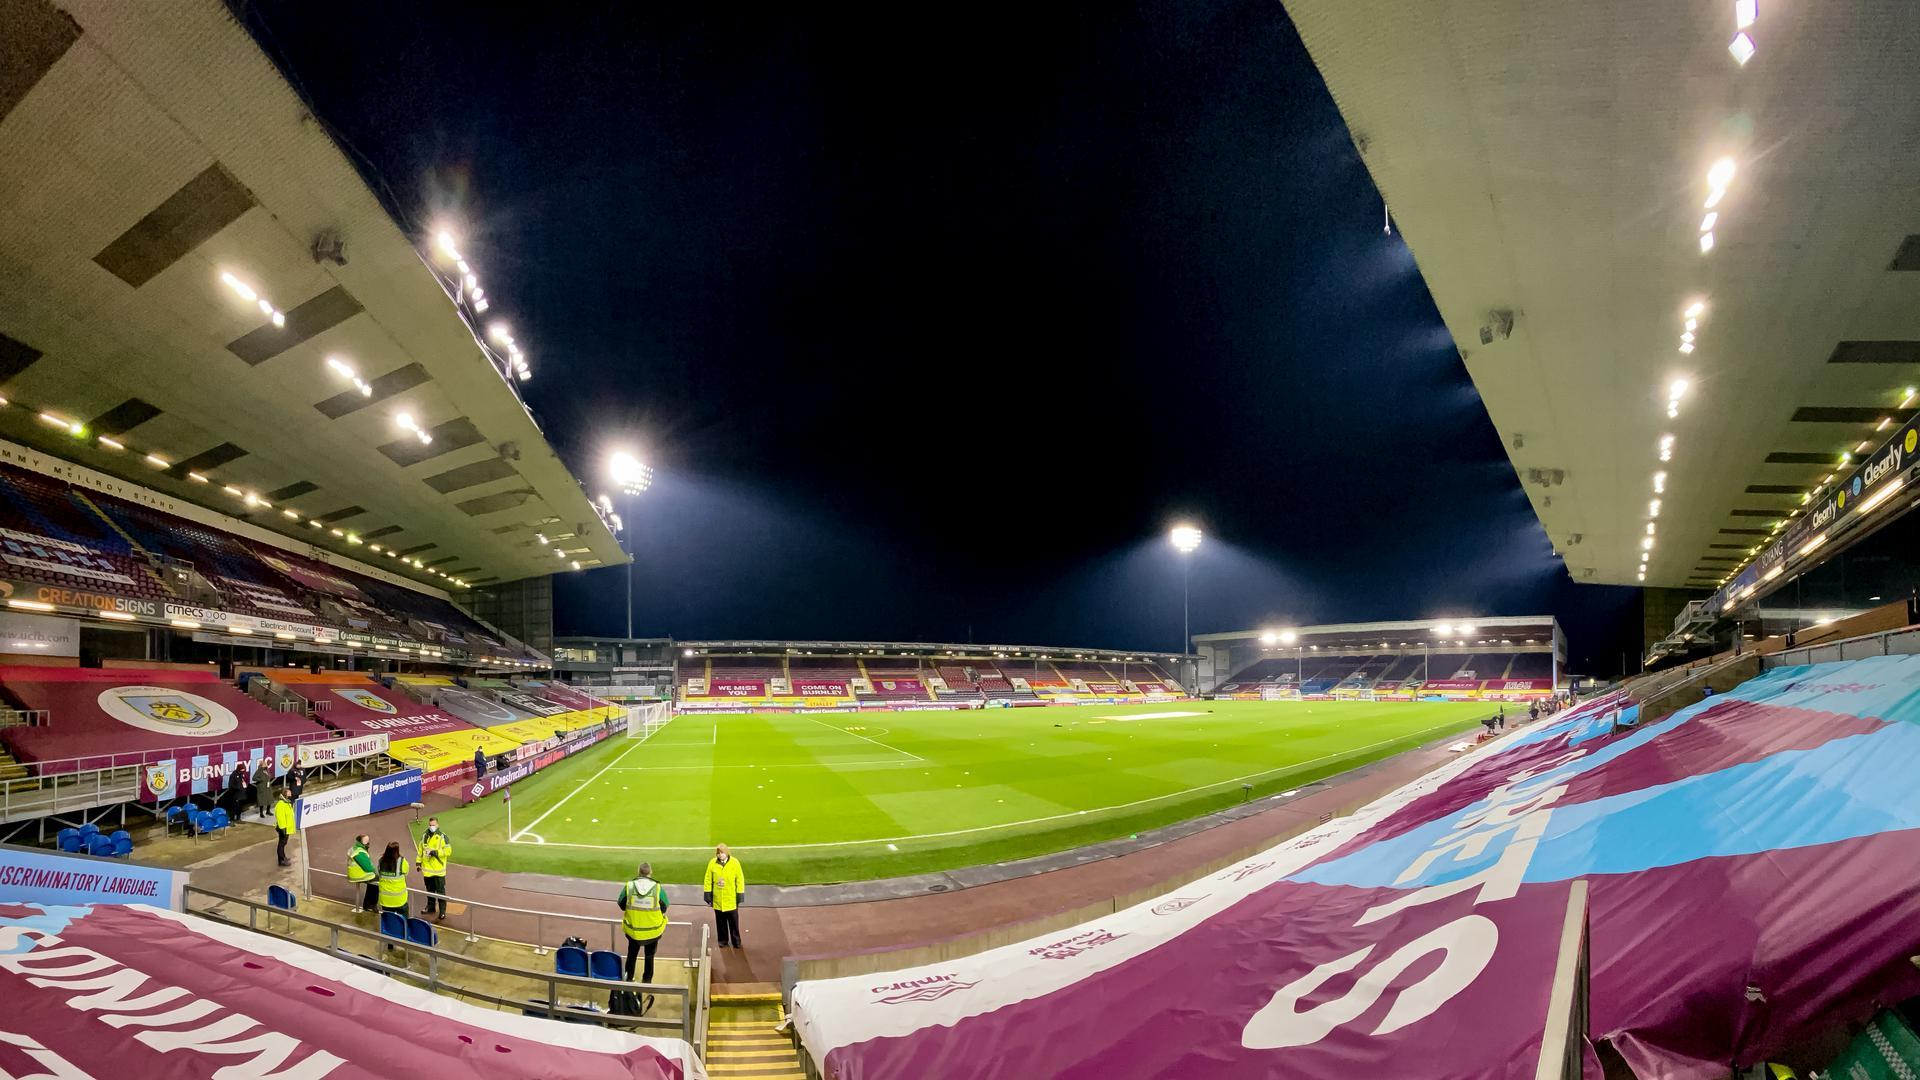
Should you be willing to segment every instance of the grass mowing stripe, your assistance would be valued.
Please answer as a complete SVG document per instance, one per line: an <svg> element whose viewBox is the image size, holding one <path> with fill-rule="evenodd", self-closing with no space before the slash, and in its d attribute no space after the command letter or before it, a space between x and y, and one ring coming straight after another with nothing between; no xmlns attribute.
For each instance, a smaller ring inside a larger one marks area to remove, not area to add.
<svg viewBox="0 0 1920 1080"><path fill-rule="evenodd" d="M930 840L1004 829L1015 829L1095 812L1117 812L1173 798L1184 798L1218 787L1258 778L1270 778L1276 773L1287 775L1315 764L1353 756L1392 743L1404 742L1407 736L1400 736L1317 759L1228 778L1199 787L1114 805L1090 808L1042 817L962 829L855 840L806 843L754 845L753 850L788 850L866 846L880 844ZM584 844L554 841L545 843L551 846L585 848L614 851L630 850L669 851L686 850L704 850L707 845L680 848L660 845L614 845ZM1414 738L1458 726L1453 724L1442 724L1413 733Z"/></svg>
<svg viewBox="0 0 1920 1080"><path fill-rule="evenodd" d="M712 843L723 840L739 851L751 881L797 883L918 873L1044 854L1165 825L1304 784L1429 741L1447 730L1468 730L1495 708L1491 703L1196 702L1203 716L1147 719L1130 715L1166 711L1165 704L889 713L874 727L875 714L847 714L828 723L805 715L745 714L710 716L709 739L700 740L698 724L671 723L643 745L595 747L515 785L520 809L544 808L535 820L545 844L531 842L533 825L508 837L499 800L488 798L441 816L467 863L505 869L613 878L629 875L634 857L650 858L663 881L697 881ZM850 735L902 756L892 761L854 755ZM716 726L728 727L726 742L713 741Z"/></svg>

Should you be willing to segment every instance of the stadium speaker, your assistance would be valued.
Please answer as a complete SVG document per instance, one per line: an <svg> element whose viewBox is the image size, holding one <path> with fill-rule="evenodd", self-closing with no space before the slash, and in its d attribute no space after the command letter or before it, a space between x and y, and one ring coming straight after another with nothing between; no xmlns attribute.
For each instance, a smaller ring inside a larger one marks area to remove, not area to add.
<svg viewBox="0 0 1920 1080"><path fill-rule="evenodd" d="M347 260L344 249L344 241L336 230L326 229L316 234L311 245L311 255L316 263L331 262L338 266L346 266Z"/></svg>
<svg viewBox="0 0 1920 1080"><path fill-rule="evenodd" d="M1489 313L1488 322L1480 328L1480 342L1484 345L1491 344L1495 339L1504 340L1511 336L1514 322L1514 316L1512 310L1495 310Z"/></svg>

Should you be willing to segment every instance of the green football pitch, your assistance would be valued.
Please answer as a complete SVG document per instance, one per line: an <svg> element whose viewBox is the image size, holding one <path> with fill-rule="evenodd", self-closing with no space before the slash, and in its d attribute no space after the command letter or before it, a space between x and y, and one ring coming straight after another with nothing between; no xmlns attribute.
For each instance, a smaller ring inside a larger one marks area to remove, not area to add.
<svg viewBox="0 0 1920 1080"><path fill-rule="evenodd" d="M851 714L682 714L644 740L616 737L512 787L511 815L498 795L440 816L457 845L456 861L502 869L619 879L647 858L662 881L696 881L716 841L731 844L754 882L789 884L867 879L1006 861L1107 840L1204 814L1253 797L1286 791L1474 726L1497 707L1489 703L1253 702L1176 702L1153 704Z"/></svg>

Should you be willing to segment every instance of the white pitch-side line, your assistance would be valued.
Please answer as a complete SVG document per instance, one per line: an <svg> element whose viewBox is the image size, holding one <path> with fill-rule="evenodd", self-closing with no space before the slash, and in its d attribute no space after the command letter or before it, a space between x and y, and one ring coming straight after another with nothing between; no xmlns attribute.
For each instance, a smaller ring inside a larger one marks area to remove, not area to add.
<svg viewBox="0 0 1920 1080"><path fill-rule="evenodd" d="M820 721L809 716L804 718L814 723L825 728L869 742L917 761L925 762L927 759L869 737Z"/></svg>
<svg viewBox="0 0 1920 1080"><path fill-rule="evenodd" d="M853 847L947 837L1014 828L1085 815L1093 811L1079 810L1020 821L938 832L850 841L787 844L731 844L736 849L761 851ZM1107 807L1093 808L1099 812L1105 813L1180 797L1274 773L1294 771L1319 762L1351 756L1376 747L1457 726L1457 722L1450 722L1322 757L1234 777L1193 788ZM548 841L545 845L593 850L678 852L711 850L711 845L679 846L655 845L599 845Z"/></svg>
<svg viewBox="0 0 1920 1080"><path fill-rule="evenodd" d="M672 718L670 713L668 720L662 723L637 739L634 744L587 780L578 784L573 790L567 793L550 808L509 838L509 842L519 842L520 838L528 834L546 818L581 791L589 787L608 771L670 723Z"/></svg>
<svg viewBox="0 0 1920 1080"><path fill-rule="evenodd" d="M698 764L684 765L618 766L611 771L674 771L736 769L832 769L850 766L886 764L893 765L912 764L897 757L822 761L799 763L784 763L763 765L738 763L713 765Z"/></svg>

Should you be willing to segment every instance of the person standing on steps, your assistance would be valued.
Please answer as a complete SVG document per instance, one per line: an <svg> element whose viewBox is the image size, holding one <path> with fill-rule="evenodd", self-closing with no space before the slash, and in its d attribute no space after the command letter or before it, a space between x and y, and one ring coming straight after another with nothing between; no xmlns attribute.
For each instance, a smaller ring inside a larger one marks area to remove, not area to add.
<svg viewBox="0 0 1920 1080"><path fill-rule="evenodd" d="M663 886L652 880L650 863L644 861L638 865L636 877L623 886L617 900L622 916L623 931L629 940L625 972L626 982L634 981L636 963L644 954L644 963L639 981L646 984L652 982L655 954L667 923L668 899Z"/></svg>
<svg viewBox="0 0 1920 1080"><path fill-rule="evenodd" d="M718 844L714 858L707 865L703 882L703 897L715 913L716 930L719 947L744 948L739 922L738 907L743 898L746 885L744 871L739 861L731 857L727 844Z"/></svg>

